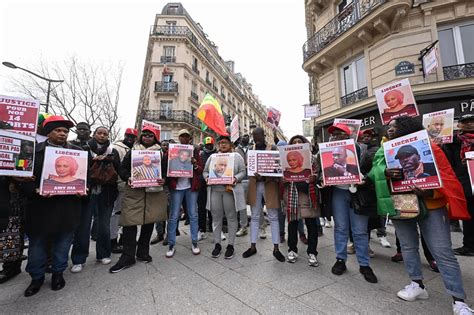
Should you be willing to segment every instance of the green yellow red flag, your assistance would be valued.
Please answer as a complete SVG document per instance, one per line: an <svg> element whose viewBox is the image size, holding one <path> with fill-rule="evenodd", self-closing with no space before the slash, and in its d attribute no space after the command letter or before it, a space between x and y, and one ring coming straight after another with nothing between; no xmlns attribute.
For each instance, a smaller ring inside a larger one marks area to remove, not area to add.
<svg viewBox="0 0 474 315"><path fill-rule="evenodd" d="M220 106L218 102L211 94L207 93L204 98L198 110L196 115L198 119L202 121L208 127L213 130L220 135L228 135L226 128L222 111Z"/></svg>

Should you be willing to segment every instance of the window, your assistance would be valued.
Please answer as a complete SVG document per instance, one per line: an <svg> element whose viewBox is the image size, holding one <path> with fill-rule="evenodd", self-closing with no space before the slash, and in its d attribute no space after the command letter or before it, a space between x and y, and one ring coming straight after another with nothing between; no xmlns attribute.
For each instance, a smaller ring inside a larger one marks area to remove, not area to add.
<svg viewBox="0 0 474 315"><path fill-rule="evenodd" d="M340 2L337 7L337 11L338 13L342 12L345 8L352 4L353 1L351 0L344 0Z"/></svg>
<svg viewBox="0 0 474 315"><path fill-rule="evenodd" d="M198 68L198 60L197 58L193 56L192 65L192 70L197 73L199 73Z"/></svg>
<svg viewBox="0 0 474 315"><path fill-rule="evenodd" d="M474 37L474 21L462 24L441 28L438 29L439 44L442 62L444 67L470 63L474 63L474 41L472 40Z"/></svg>
<svg viewBox="0 0 474 315"><path fill-rule="evenodd" d="M163 82L168 83L172 82L173 80L173 74L171 73L165 73L167 74L163 74L162 79Z"/></svg>
<svg viewBox="0 0 474 315"><path fill-rule="evenodd" d="M191 85L192 92L197 93L197 85L196 81L192 81L192 87Z"/></svg>
<svg viewBox="0 0 474 315"><path fill-rule="evenodd" d="M172 57L175 56L175 46L164 46L163 49L163 55L168 57Z"/></svg>
<svg viewBox="0 0 474 315"><path fill-rule="evenodd" d="M341 67L341 85L342 95L347 95L358 90L367 87L366 77L366 73L365 60L364 56L362 56Z"/></svg>
<svg viewBox="0 0 474 315"><path fill-rule="evenodd" d="M161 116L165 116L163 117L167 119L171 118L172 112L172 108L173 102L168 100L164 100L160 101L160 106Z"/></svg>
<svg viewBox="0 0 474 315"><path fill-rule="evenodd" d="M176 31L176 21L166 21L167 28L166 29L166 33L169 34L174 34Z"/></svg>
<svg viewBox="0 0 474 315"><path fill-rule="evenodd" d="M173 139L172 138L172 131L170 130L164 130L162 129L160 133L160 141L167 140Z"/></svg>

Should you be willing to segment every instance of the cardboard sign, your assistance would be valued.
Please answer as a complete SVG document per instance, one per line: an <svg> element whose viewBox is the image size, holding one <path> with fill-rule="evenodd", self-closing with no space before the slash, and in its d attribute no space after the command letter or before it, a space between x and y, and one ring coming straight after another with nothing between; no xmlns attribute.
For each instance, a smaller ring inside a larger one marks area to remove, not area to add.
<svg viewBox="0 0 474 315"><path fill-rule="evenodd" d="M158 136L160 140L160 141L165 139L161 139L161 125L158 124L147 120L142 120L142 129L146 126L152 127L158 131Z"/></svg>
<svg viewBox="0 0 474 315"><path fill-rule="evenodd" d="M387 142L383 144L387 168L397 168L402 169L403 176L402 180L391 180L392 191L396 193L399 192L412 191L413 184L423 189L434 189L442 187L442 183L433 154L428 134L426 130L422 130Z"/></svg>
<svg viewBox="0 0 474 315"><path fill-rule="evenodd" d="M4 129L12 131L31 136L35 136L37 128L38 115L39 109L39 101L30 99L25 99L0 95L0 125L2 125L0 129Z"/></svg>
<svg viewBox="0 0 474 315"><path fill-rule="evenodd" d="M381 116L381 120L384 125L387 125L391 120L405 116L415 117L419 115L418 109L415 100L410 83L408 79L404 79L399 81L393 82L386 86L375 89L375 94L379 111Z"/></svg>
<svg viewBox="0 0 474 315"><path fill-rule="evenodd" d="M303 144L299 144L283 146L279 147L281 162L283 170L283 176L287 181L294 182L302 182L307 181L312 174L311 155L311 149L309 143L305 143Z"/></svg>
<svg viewBox="0 0 474 315"><path fill-rule="evenodd" d="M191 145L173 144L169 143L168 160L168 164L167 177L174 177L193 178L193 166L191 161L193 157L194 147Z"/></svg>
<svg viewBox="0 0 474 315"><path fill-rule="evenodd" d="M33 175L34 156L35 148L35 138L12 132L0 130L0 176L7 176L30 177Z"/></svg>
<svg viewBox="0 0 474 315"><path fill-rule="evenodd" d="M361 176L357 154L354 139L345 140L322 143L319 144L324 185L328 186L335 185L339 185L356 184L361 183Z"/></svg>
<svg viewBox="0 0 474 315"><path fill-rule="evenodd" d="M209 170L208 183L209 185L224 184L232 184L234 179L234 153L216 153L211 155L210 159Z"/></svg>
<svg viewBox="0 0 474 315"><path fill-rule="evenodd" d="M161 164L161 152L154 150L132 150L131 157L132 161L131 170L131 183L133 188L146 187L150 187L159 186L158 181L160 179L162 179Z"/></svg>
<svg viewBox="0 0 474 315"><path fill-rule="evenodd" d="M231 142L233 143L238 140L240 136L239 131L239 120L237 114L233 119L230 125L231 133Z"/></svg>
<svg viewBox="0 0 474 315"><path fill-rule="evenodd" d="M449 109L436 112L428 113L423 115L423 125L426 129L431 140L438 144L453 143L454 117L454 109Z"/></svg>
<svg viewBox="0 0 474 315"><path fill-rule="evenodd" d="M280 159L280 155L279 151L255 150L249 150L247 154L247 168L248 176L254 176L255 172L262 176L273 177L283 177L282 170Z"/></svg>
<svg viewBox="0 0 474 315"><path fill-rule="evenodd" d="M281 112L276 109L272 107L269 107L267 113L267 124L273 129L278 128L281 117Z"/></svg>
<svg viewBox="0 0 474 315"><path fill-rule="evenodd" d="M334 121L333 125L339 124L343 124L347 126L351 131L351 135L350 137L357 141L359 131L360 131L362 120L354 119L345 119L336 118Z"/></svg>
<svg viewBox="0 0 474 315"><path fill-rule="evenodd" d="M465 155L467 165L470 181L471 187L471 191L474 196L474 151L469 151L471 152L466 152Z"/></svg>
<svg viewBox="0 0 474 315"><path fill-rule="evenodd" d="M88 152L86 151L67 149L47 146L45 150L44 162L40 184L40 195L67 195L86 194L86 185L88 162Z"/></svg>

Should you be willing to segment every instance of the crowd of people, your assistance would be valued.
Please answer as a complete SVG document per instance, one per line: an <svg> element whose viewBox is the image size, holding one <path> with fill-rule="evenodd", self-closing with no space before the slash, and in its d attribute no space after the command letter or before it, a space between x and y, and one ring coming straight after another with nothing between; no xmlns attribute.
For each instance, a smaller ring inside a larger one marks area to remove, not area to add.
<svg viewBox="0 0 474 315"><path fill-rule="evenodd" d="M247 155L250 150L278 151L278 146L309 143L305 137L296 134L287 142L275 139L275 143L268 143L263 129L257 126L250 135L242 135L234 144L229 136L207 137L195 147L191 157L192 178L167 177L169 143L192 144L191 133L185 129L180 131L177 141L160 139L159 131L147 125L140 130L127 128L122 141L111 143L108 129L100 126L93 131L87 123L74 124L60 115L46 118L40 117L32 178L0 176L0 230L4 230L12 216L21 216L22 243L28 248L28 254L4 261L0 277L1 284L21 273L22 260L27 259L26 270L33 279L23 294L27 297L36 294L42 287L46 273L51 273L51 290L61 290L65 285L63 274L69 266L72 273L83 272L89 254L91 238L95 243L95 260L104 265L114 264L109 268L110 273L118 273L140 261L151 263L150 245L161 243L167 247L165 257L172 258L176 253L176 239L180 234L178 227L182 217L190 227L191 249L193 255L200 255L199 243L211 233L214 246L211 256L217 259L221 255L223 242L227 241L223 258L232 259L237 253L248 259L257 253L257 240L266 238L265 221L269 221L274 255L276 261L293 263L299 258L298 239L306 248L308 266L318 267L318 239L323 233L323 227L334 227L335 262L331 270L334 275L342 275L346 270L347 255L355 253L361 274L368 283L377 283L378 279L369 263L374 254L369 245L371 231L375 229L383 247L392 247L386 237L385 226L393 206L387 179L401 179L406 175L404 170L387 168L381 143L425 129L416 118L404 117L392 120L386 129L376 128L363 131L356 136L357 157L364 180L355 190L349 185L324 186L318 144L312 144L312 174L306 182L289 183L281 177L267 177L257 174L247 175ZM474 256L474 220L463 221L463 246L452 250L450 215L451 211L468 212L474 218L474 200L464 154L474 150L474 115L464 115L459 120L459 130L452 144L432 144L441 179L445 185L442 189L424 190L414 186L413 190L427 210L425 215L403 220L392 219L397 235L397 251L391 260L395 262L403 261L411 283L397 293L398 298L408 301L428 298L428 292L423 281L419 250L420 235L425 255L432 270L440 273L447 292L453 299L453 313L458 314L473 314L466 303L460 267L455 255ZM38 194L46 147L52 147L88 151L89 167L86 194L66 195L42 195ZM161 175L156 187L135 187L130 180L132 172L147 173L146 169L132 169L132 150L160 151L161 158ZM209 174L220 171L210 168L210 157L218 153L233 154L233 184L208 185ZM347 162L345 153L334 150L333 157L339 167L327 171L339 174L360 172ZM344 124L338 124L329 128L330 142L350 139L353 131ZM415 165L419 153L407 148L398 152L400 163ZM249 248L241 254L234 251L235 238L249 234ZM68 141L70 130L75 127L76 140ZM465 196L453 196L452 191L458 187ZM281 247L287 240L287 253L283 255ZM121 254L115 262L112 253ZM248 218L247 207L251 210Z"/></svg>

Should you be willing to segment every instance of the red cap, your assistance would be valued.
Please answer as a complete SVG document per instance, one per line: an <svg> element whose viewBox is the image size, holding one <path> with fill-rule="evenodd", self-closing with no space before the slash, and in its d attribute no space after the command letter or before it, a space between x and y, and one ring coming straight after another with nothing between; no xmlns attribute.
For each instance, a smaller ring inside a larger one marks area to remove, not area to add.
<svg viewBox="0 0 474 315"><path fill-rule="evenodd" d="M363 131L359 131L358 134L358 139L362 138L364 136L364 132Z"/></svg>
<svg viewBox="0 0 474 315"><path fill-rule="evenodd" d="M375 133L373 129L365 129L367 130L363 130L362 133L363 134L365 134L374 135Z"/></svg>
<svg viewBox="0 0 474 315"><path fill-rule="evenodd" d="M132 135L136 137L138 136L138 132L137 129L131 128L127 128L125 132L125 134Z"/></svg>
<svg viewBox="0 0 474 315"><path fill-rule="evenodd" d="M160 141L160 134L158 130L150 126L146 126L142 128L142 132L145 131L149 131L153 133L157 141Z"/></svg>
<svg viewBox="0 0 474 315"><path fill-rule="evenodd" d="M334 125L333 125L328 128L328 132L331 134L337 129L342 131L348 135L351 135L352 133L348 126L344 124L339 123Z"/></svg>
<svg viewBox="0 0 474 315"><path fill-rule="evenodd" d="M57 115L53 115L48 117L44 120L42 125L43 125L44 128L47 124L54 122L60 122L67 126L69 128L70 128L74 127L74 123L71 121L66 119L62 116Z"/></svg>

